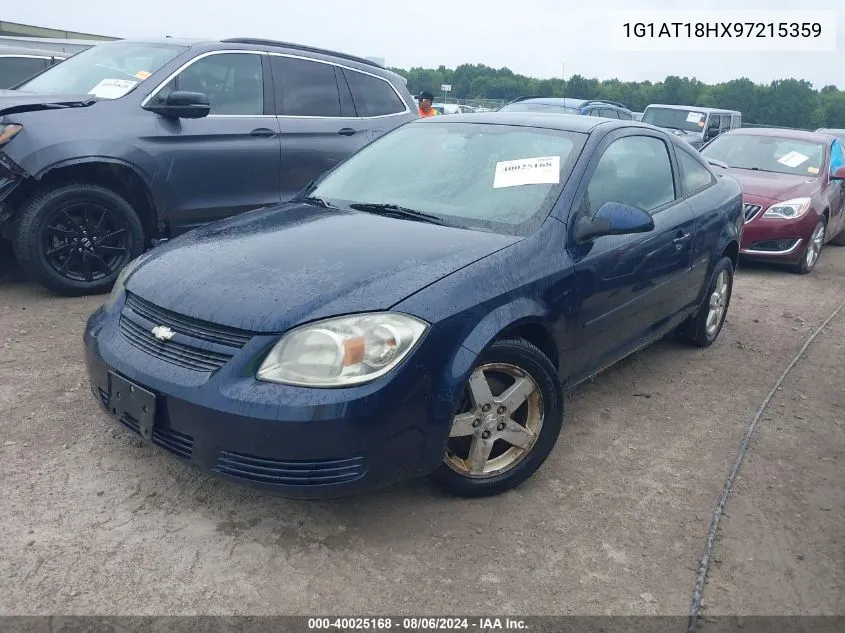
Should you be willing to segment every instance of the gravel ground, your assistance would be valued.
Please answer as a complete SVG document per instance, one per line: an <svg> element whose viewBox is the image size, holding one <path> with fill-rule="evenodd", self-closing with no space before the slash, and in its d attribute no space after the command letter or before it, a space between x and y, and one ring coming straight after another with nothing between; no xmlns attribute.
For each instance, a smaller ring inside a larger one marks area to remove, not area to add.
<svg viewBox="0 0 845 633"><path fill-rule="evenodd" d="M715 346L702 351L663 341L621 363L568 397L566 426L555 450L540 472L520 489L494 499L465 501L444 497L423 480L352 498L327 502L292 501L255 492L204 475L147 446L99 412L87 386L81 350L82 324L103 298L57 299L0 264L0 614L345 614L686 614L712 513L746 427L775 381L817 326L845 299L845 248L828 247L813 275L803 277L767 267L749 266L740 271L724 331ZM845 309L807 351L759 423L719 531L715 563L703 596L706 613L845 613L842 377L845 330Z"/></svg>

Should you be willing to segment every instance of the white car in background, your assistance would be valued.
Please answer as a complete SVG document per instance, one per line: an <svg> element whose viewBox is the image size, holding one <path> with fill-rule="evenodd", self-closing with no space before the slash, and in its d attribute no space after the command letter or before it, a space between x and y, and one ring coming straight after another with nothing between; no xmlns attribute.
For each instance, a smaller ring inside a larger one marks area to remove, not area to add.
<svg viewBox="0 0 845 633"><path fill-rule="evenodd" d="M476 110L470 106L457 104L434 103L432 106L439 114L459 114L475 112Z"/></svg>

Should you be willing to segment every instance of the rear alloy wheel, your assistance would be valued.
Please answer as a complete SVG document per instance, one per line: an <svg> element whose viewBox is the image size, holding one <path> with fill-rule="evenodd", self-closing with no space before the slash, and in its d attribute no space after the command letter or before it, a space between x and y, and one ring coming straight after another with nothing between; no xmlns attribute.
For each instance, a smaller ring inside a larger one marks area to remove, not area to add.
<svg viewBox="0 0 845 633"><path fill-rule="evenodd" d="M56 293L66 296L78 296L104 293L110 290L121 268L143 251L143 229L137 215L127 201L115 193L100 186L85 184L72 184L50 190L35 197L21 211L14 246L15 255L22 269L32 278Z"/></svg>
<svg viewBox="0 0 845 633"><path fill-rule="evenodd" d="M676 331L678 338L683 342L700 347L707 347L714 343L722 329L731 300L734 272L734 266L732 260L728 257L723 257L716 265L712 274L705 301L698 311L678 327Z"/></svg>
<svg viewBox="0 0 845 633"><path fill-rule="evenodd" d="M450 493L457 496L476 497L499 494L515 487L530 477L543 463L553 448L561 429L563 420L562 396L556 370L547 357L534 346L524 340L505 340L494 343L483 353L468 380L452 423L442 466L431 476Z"/></svg>
<svg viewBox="0 0 845 633"><path fill-rule="evenodd" d="M822 249L824 245L826 229L826 222L824 218L821 218L814 229L804 253L801 259L795 267L795 271L799 274L806 274L812 271L818 260Z"/></svg>

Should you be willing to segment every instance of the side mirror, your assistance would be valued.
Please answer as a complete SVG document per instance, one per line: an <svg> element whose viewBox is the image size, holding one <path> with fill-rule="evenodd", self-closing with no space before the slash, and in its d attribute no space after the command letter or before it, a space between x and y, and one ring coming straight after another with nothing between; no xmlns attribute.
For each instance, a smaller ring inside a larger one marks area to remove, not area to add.
<svg viewBox="0 0 845 633"><path fill-rule="evenodd" d="M582 244L602 236L611 235L620 235L649 232L654 229L654 222L651 216L643 210L624 204L613 202L607 202L599 209L593 218L580 217L576 223L574 235L576 243Z"/></svg>
<svg viewBox="0 0 845 633"><path fill-rule="evenodd" d="M169 118L184 118L195 119L202 118L208 115L210 111L210 104L208 96L202 93L183 91L175 91L169 94L164 104L148 104L145 109Z"/></svg>
<svg viewBox="0 0 845 633"><path fill-rule="evenodd" d="M840 166L832 173L830 179L833 180L845 180L845 166Z"/></svg>

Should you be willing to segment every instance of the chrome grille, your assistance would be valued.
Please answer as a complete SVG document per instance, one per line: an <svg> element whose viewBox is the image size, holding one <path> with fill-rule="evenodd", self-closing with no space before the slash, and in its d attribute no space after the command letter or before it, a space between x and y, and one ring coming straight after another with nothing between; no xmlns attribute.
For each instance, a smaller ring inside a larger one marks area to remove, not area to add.
<svg viewBox="0 0 845 633"><path fill-rule="evenodd" d="M745 223L747 223L753 219L759 213L762 208L762 205L748 204L744 204L744 211Z"/></svg>

